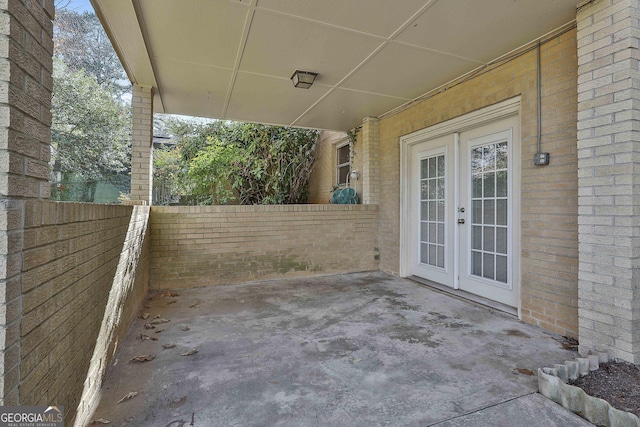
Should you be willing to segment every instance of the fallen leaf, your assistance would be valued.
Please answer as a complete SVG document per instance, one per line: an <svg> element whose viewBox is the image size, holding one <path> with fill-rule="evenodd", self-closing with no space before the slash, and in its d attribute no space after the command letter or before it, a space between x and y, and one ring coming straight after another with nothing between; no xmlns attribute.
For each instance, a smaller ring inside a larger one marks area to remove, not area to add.
<svg viewBox="0 0 640 427"><path fill-rule="evenodd" d="M181 329L183 331L189 331L190 329L189 325L186 325L186 324L182 326Z"/></svg>
<svg viewBox="0 0 640 427"><path fill-rule="evenodd" d="M524 368L515 368L513 371L514 374L522 374L530 376L534 376L534 372L532 370Z"/></svg>
<svg viewBox="0 0 640 427"><path fill-rule="evenodd" d="M155 326L149 323L146 323L144 326L145 329L155 329Z"/></svg>
<svg viewBox="0 0 640 427"><path fill-rule="evenodd" d="M149 323L153 325L156 324L161 324L170 322L170 320L163 318L156 318Z"/></svg>
<svg viewBox="0 0 640 427"><path fill-rule="evenodd" d="M109 424L112 423L108 420L101 418L100 418L92 421L91 424Z"/></svg>
<svg viewBox="0 0 640 427"><path fill-rule="evenodd" d="M143 341L148 340L157 341L158 339L154 337L151 337L145 334L140 334L139 339Z"/></svg>
<svg viewBox="0 0 640 427"><path fill-rule="evenodd" d="M166 330L164 329L159 329L155 331L156 335L158 333L160 333L164 331Z"/></svg>
<svg viewBox="0 0 640 427"><path fill-rule="evenodd" d="M140 315L140 319L141 318L145 320L150 316L150 313L144 312Z"/></svg>
<svg viewBox="0 0 640 427"><path fill-rule="evenodd" d="M177 302L177 300L171 300L167 302L166 305L168 305L173 304Z"/></svg>
<svg viewBox="0 0 640 427"><path fill-rule="evenodd" d="M201 304L201 301L198 301L194 303L190 305L189 304L189 308L194 308Z"/></svg>
<svg viewBox="0 0 640 427"><path fill-rule="evenodd" d="M186 352L181 354L181 356L189 356L197 353L198 351L197 349L193 348Z"/></svg>
<svg viewBox="0 0 640 427"><path fill-rule="evenodd" d="M123 397L117 402L118 404L131 399L138 395L138 392L129 392L128 394Z"/></svg>
<svg viewBox="0 0 640 427"><path fill-rule="evenodd" d="M154 359L155 359L155 355L140 355L132 358L131 361L136 362L143 362L150 361Z"/></svg>
<svg viewBox="0 0 640 427"><path fill-rule="evenodd" d="M179 296L179 294L171 292L166 292L162 294L161 293L161 297L175 297Z"/></svg>
<svg viewBox="0 0 640 427"><path fill-rule="evenodd" d="M174 348L177 345L174 343L167 343L162 345L163 348L166 349Z"/></svg>

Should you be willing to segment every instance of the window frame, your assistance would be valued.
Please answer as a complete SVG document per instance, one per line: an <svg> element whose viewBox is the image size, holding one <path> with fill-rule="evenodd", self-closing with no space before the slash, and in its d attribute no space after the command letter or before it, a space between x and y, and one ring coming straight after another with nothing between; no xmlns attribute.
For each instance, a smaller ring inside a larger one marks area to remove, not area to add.
<svg viewBox="0 0 640 427"><path fill-rule="evenodd" d="M335 145L335 169L336 167L335 180L336 186L341 187L343 186L346 187L349 180L349 175L351 171L351 147L349 141L345 141ZM340 150L346 148L344 147L348 147L348 157L347 162L340 163ZM340 172L344 167L348 168L347 174L345 176L345 182L341 183L340 180Z"/></svg>

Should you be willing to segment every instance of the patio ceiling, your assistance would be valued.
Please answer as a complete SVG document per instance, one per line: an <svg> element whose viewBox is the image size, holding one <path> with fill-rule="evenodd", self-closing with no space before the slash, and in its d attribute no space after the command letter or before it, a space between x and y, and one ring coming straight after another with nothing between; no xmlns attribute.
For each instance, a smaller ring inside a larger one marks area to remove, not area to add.
<svg viewBox="0 0 640 427"><path fill-rule="evenodd" d="M154 107L157 112L335 130L348 130L358 125L363 117L381 115L542 36L574 20L578 0L208 0L91 0L132 82L155 89ZM308 90L294 88L290 79L295 68L319 73L314 85Z"/></svg>

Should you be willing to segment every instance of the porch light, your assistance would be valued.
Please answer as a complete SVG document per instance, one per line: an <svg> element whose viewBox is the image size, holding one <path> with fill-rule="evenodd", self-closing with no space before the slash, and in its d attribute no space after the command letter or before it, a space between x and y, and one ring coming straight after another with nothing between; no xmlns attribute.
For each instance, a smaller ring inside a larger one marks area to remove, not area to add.
<svg viewBox="0 0 640 427"><path fill-rule="evenodd" d="M296 70L291 77L292 82L296 88L300 88L307 89L311 87L318 73L311 72L307 71Z"/></svg>

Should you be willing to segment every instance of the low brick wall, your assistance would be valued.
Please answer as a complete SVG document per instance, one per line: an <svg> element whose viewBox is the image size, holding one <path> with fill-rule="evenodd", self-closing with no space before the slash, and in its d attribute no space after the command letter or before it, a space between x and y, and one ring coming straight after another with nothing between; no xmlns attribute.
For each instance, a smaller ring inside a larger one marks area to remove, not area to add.
<svg viewBox="0 0 640 427"><path fill-rule="evenodd" d="M225 283L236 283L252 280L374 270L378 269L377 235L378 225L378 208L374 205L281 205L275 206L207 206L185 207L152 207L150 226L151 237L150 284L151 289L174 289Z"/></svg>
<svg viewBox="0 0 640 427"><path fill-rule="evenodd" d="M22 314L19 329L21 347L19 376L20 390L19 402L24 405L64 405L66 426L74 418L82 393L103 321L110 292L129 280L133 284L126 290L130 298L124 298L112 337L121 337L127 330L148 288L148 270L144 265L137 269L135 263L128 263L131 268L122 270L126 274L118 275L123 253L128 258L134 246L138 251L138 258L145 259L139 233L131 232L130 222L134 211L139 218L135 223L146 228L149 208L125 206L61 203L46 201L26 201L23 247L22 288ZM103 366L109 363L109 357L104 357Z"/></svg>

